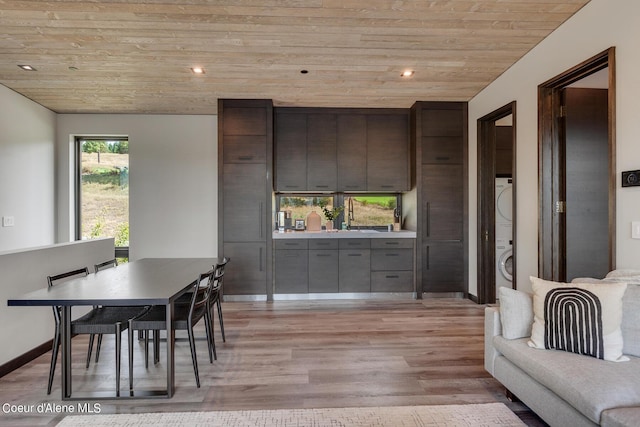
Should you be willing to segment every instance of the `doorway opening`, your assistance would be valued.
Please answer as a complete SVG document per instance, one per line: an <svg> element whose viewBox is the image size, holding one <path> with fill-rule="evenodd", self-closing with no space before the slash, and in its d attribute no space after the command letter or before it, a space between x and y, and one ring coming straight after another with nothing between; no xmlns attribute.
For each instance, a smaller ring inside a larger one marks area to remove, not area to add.
<svg viewBox="0 0 640 427"><path fill-rule="evenodd" d="M567 282L578 276L601 276L615 267L615 56L615 48L612 47L540 85L538 90L539 102L539 276L544 279ZM593 87L592 81L604 81L599 87ZM579 259L587 259L590 263L580 265ZM590 266L597 266L598 272L592 270Z"/></svg>
<svg viewBox="0 0 640 427"><path fill-rule="evenodd" d="M477 238L478 260L478 304L494 303L500 286L516 288L516 211L515 170L516 148L516 105L514 101L478 119L478 233Z"/></svg>

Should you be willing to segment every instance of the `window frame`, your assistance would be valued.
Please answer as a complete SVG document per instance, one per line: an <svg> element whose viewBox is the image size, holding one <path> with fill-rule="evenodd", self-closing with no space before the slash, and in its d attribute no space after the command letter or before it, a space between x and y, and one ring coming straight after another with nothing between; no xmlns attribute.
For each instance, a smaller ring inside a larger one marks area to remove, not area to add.
<svg viewBox="0 0 640 427"><path fill-rule="evenodd" d="M76 135L74 138L74 211L75 218L74 231L74 239L78 241L82 240L82 156L82 142L88 140L94 141L99 140L110 141L129 142L129 136L113 136L95 135L91 136L83 135ZM116 246L114 257L120 259L125 258L129 258L129 246Z"/></svg>

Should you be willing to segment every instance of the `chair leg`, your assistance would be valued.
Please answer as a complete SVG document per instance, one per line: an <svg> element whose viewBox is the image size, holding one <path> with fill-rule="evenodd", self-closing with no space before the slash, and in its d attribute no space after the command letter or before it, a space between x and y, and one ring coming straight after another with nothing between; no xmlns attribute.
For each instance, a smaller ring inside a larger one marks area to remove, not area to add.
<svg viewBox="0 0 640 427"><path fill-rule="evenodd" d="M209 353L210 363L213 363L213 359L217 360L217 356L215 346L214 334L213 323L211 316L211 312L207 311L204 316L205 320L205 326L206 336L208 347Z"/></svg>
<svg viewBox="0 0 640 427"><path fill-rule="evenodd" d="M193 330L190 326L187 330L191 352L192 362L196 379L196 383L198 388L200 388L200 383L198 369L196 349L195 345L195 341L193 333Z"/></svg>
<svg viewBox="0 0 640 427"><path fill-rule="evenodd" d="M60 330L59 325L56 324L55 329L52 350L52 355L48 382L47 395L51 394L52 385L55 372L55 368L57 361L59 347L60 341Z"/></svg>
<svg viewBox="0 0 640 427"><path fill-rule="evenodd" d="M119 397L120 395L120 379L121 357L121 323L117 321L116 325L116 351L116 396Z"/></svg>
<svg viewBox="0 0 640 427"><path fill-rule="evenodd" d="M86 366L87 370L89 367L91 358L94 342L95 334L90 334L88 349L87 353Z"/></svg>
<svg viewBox="0 0 640 427"><path fill-rule="evenodd" d="M103 335L102 334L98 334L98 339L97 343L96 352L95 363L98 363L101 347Z"/></svg>
<svg viewBox="0 0 640 427"><path fill-rule="evenodd" d="M224 329L223 317L221 307L221 302L219 297L216 302L218 313L218 317L222 335L223 341L224 342L226 342L225 334Z"/></svg>
<svg viewBox="0 0 640 427"><path fill-rule="evenodd" d="M144 334L145 356L145 368L148 369L149 349L148 350L149 338L149 331L145 329Z"/></svg>
<svg viewBox="0 0 640 427"><path fill-rule="evenodd" d="M133 340L134 342L133 335L132 323L130 319L128 326L128 350L129 372L129 385L130 395L133 395Z"/></svg>
<svg viewBox="0 0 640 427"><path fill-rule="evenodd" d="M154 344L154 364L155 364L159 363L160 359L160 331L158 330L154 330L154 338L153 336Z"/></svg>

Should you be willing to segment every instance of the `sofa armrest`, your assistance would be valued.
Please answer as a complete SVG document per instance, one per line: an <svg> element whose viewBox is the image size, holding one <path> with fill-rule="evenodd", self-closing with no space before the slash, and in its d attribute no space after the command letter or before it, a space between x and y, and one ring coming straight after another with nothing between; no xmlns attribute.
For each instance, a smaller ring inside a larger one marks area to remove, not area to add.
<svg viewBox="0 0 640 427"><path fill-rule="evenodd" d="M485 370L493 376L494 374L494 361L500 354L493 345L493 337L502 334L502 327L500 319L500 312L498 307L485 307L484 340L484 364Z"/></svg>

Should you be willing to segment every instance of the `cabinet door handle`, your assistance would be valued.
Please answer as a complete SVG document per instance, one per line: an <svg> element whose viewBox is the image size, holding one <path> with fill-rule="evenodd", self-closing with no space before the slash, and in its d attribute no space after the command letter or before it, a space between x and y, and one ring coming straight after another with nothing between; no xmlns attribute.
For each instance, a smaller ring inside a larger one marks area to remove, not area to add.
<svg viewBox="0 0 640 427"><path fill-rule="evenodd" d="M429 270L430 268L430 246L426 246L426 269Z"/></svg>
<svg viewBox="0 0 640 427"><path fill-rule="evenodd" d="M446 161L450 160L450 157L448 156L437 156L436 159L438 161Z"/></svg>
<svg viewBox="0 0 640 427"><path fill-rule="evenodd" d="M263 204L264 203L260 202L259 207L259 216L258 220L259 224L259 237L262 238L263 236Z"/></svg>
<svg viewBox="0 0 640 427"><path fill-rule="evenodd" d="M385 278L390 279L396 278L395 279L399 278L399 276L397 275L386 275Z"/></svg>
<svg viewBox="0 0 640 427"><path fill-rule="evenodd" d="M400 255L396 253L387 253L389 254L385 254L385 256L390 257L396 257Z"/></svg>
<svg viewBox="0 0 640 427"><path fill-rule="evenodd" d="M361 254L348 254L348 256L353 257L359 257L363 255Z"/></svg>
<svg viewBox="0 0 640 427"><path fill-rule="evenodd" d="M392 189L395 187L392 185L381 185L381 188L388 189Z"/></svg>
<svg viewBox="0 0 640 427"><path fill-rule="evenodd" d="M238 159L244 161L248 161L253 159L253 156L247 155L243 156L239 156Z"/></svg>
<svg viewBox="0 0 640 427"><path fill-rule="evenodd" d="M329 246L329 243L317 242L319 243L316 243L317 246Z"/></svg>
<svg viewBox="0 0 640 427"><path fill-rule="evenodd" d="M285 185L285 188L292 189L297 189L300 187L297 185Z"/></svg>
<svg viewBox="0 0 640 427"><path fill-rule="evenodd" d="M430 210L431 204L429 201L427 204L427 212L426 214L427 226L426 228L427 236L430 237L430 227L431 223L430 221L431 219L430 214Z"/></svg>
<svg viewBox="0 0 640 427"><path fill-rule="evenodd" d="M263 249L261 246L259 249L259 271L263 271Z"/></svg>
<svg viewBox="0 0 640 427"><path fill-rule="evenodd" d="M385 242L385 245L399 245L399 242Z"/></svg>
<svg viewBox="0 0 640 427"><path fill-rule="evenodd" d="M316 254L316 257L329 257L332 255L328 254Z"/></svg>
<svg viewBox="0 0 640 427"><path fill-rule="evenodd" d="M286 246L296 246L297 248L298 244L299 243L290 242L292 243L286 242L283 244Z"/></svg>
<svg viewBox="0 0 640 427"><path fill-rule="evenodd" d="M317 185L314 187L324 189L329 188L329 185Z"/></svg>

